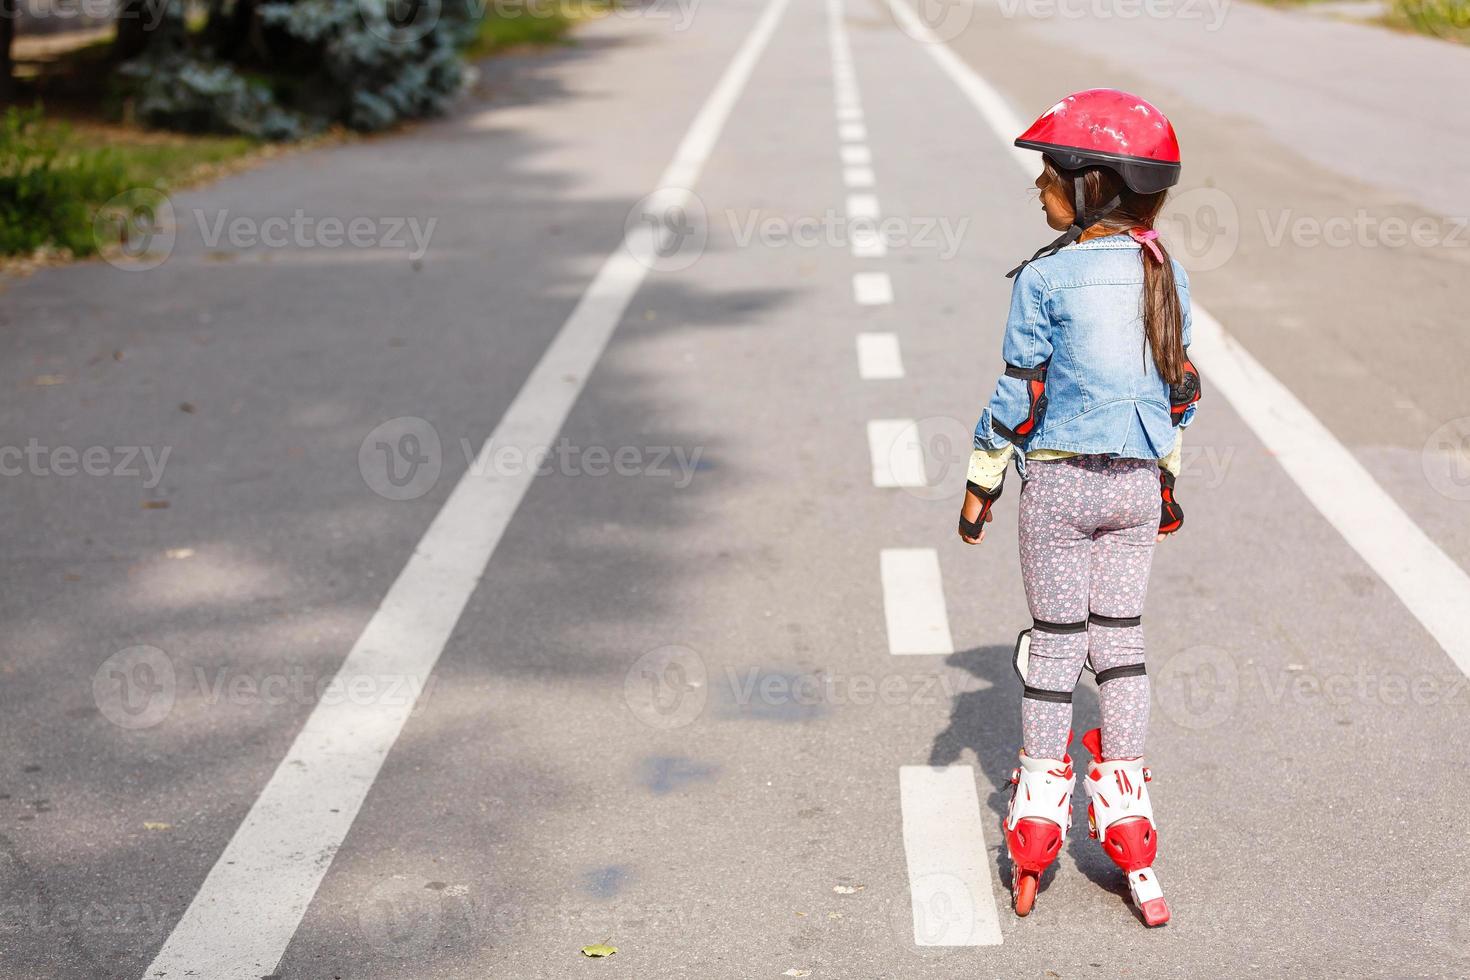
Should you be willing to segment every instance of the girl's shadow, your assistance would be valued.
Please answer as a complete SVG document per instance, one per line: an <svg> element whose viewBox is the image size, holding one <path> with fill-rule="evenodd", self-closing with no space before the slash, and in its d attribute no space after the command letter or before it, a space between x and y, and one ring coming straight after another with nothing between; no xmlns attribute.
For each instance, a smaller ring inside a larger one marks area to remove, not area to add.
<svg viewBox="0 0 1470 980"><path fill-rule="evenodd" d="M991 826L996 828L995 852L1001 881L1010 889L1013 869L999 827L1010 801L1010 774L1016 766L1020 742L1020 707L1021 685L1012 666L1013 649L1008 646L991 645L954 653L945 664L960 667L988 684L982 689L958 694L954 699L949 725L934 741L928 764L938 766L957 764L966 749L973 751L979 766L995 789L986 801L995 816ZM1086 791L1080 783L1085 776L1087 753L1075 736L1069 750L1079 777L1073 800L1073 825L1068 836L1068 851L1077 868L1097 885L1117 895L1142 922L1141 914L1132 905L1125 877L1088 834ZM1099 717L1095 686L1086 674L1074 692L1073 728L1078 734L1098 725ZM1059 863L1052 863L1039 884L1043 892L1055 874Z"/></svg>

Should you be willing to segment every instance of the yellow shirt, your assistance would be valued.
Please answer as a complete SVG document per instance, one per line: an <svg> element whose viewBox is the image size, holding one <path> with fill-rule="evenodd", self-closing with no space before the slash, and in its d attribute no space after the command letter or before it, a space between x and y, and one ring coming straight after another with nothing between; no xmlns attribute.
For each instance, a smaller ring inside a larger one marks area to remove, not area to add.
<svg viewBox="0 0 1470 980"><path fill-rule="evenodd" d="M968 468L968 480L987 490L993 490L1001 481L1015 451L1014 445L1008 444L996 450L973 449ZM1159 460L1160 467L1177 477L1181 468L1183 430L1179 429L1174 445L1167 455ZM1026 453L1027 460L1053 460L1067 458L1078 454L1054 449L1037 449Z"/></svg>

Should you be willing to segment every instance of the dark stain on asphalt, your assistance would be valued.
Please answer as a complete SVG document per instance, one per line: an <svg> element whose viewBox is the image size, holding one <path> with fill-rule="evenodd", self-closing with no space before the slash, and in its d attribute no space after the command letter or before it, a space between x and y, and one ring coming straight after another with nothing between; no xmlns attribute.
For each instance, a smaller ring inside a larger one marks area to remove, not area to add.
<svg viewBox="0 0 1470 980"><path fill-rule="evenodd" d="M640 780L654 795L666 795L691 783L711 779L716 771L716 767L700 763L686 757L674 756L654 756L642 759Z"/></svg>
<svg viewBox="0 0 1470 980"><path fill-rule="evenodd" d="M760 668L751 668L743 671L731 670L727 676L728 683L713 685L712 696L718 692L720 717L794 723L817 720L827 714L826 679L821 673L790 673Z"/></svg>
<svg viewBox="0 0 1470 980"><path fill-rule="evenodd" d="M612 865L589 870L583 874L583 890L600 899L612 898L623 889L631 878L631 871L626 865Z"/></svg>

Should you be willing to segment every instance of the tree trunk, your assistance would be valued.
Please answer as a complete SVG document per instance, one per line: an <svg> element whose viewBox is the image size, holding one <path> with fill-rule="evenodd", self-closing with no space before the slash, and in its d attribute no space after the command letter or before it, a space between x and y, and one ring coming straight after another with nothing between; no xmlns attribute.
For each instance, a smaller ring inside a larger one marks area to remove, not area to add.
<svg viewBox="0 0 1470 980"><path fill-rule="evenodd" d="M129 60L144 52L150 38L149 22L150 10L155 8L144 0L122 0L118 7L115 38L111 49L113 61L120 62Z"/></svg>
<svg viewBox="0 0 1470 980"><path fill-rule="evenodd" d="M16 0L0 0L0 103L8 103L16 97L16 87L13 75L12 45L14 37L18 12Z"/></svg>

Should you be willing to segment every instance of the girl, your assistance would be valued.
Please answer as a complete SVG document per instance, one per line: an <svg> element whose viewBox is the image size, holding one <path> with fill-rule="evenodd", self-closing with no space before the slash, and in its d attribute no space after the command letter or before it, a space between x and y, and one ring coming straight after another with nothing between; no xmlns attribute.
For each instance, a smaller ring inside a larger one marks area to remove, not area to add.
<svg viewBox="0 0 1470 980"><path fill-rule="evenodd" d="M1199 400L1199 378L1188 358L1190 318L1186 274L1165 252L1152 225L1180 169L1177 139L1168 120L1148 102L1118 90L1096 89L1073 94L1049 109L1015 143L1043 153L1043 170L1035 181L1050 226L1064 234L1008 275L1016 277L1003 346L1005 369L976 429L959 535L969 544L980 544L1012 457L1022 478L1019 529L1022 574L1033 623L1017 645L1017 669L1023 681L1021 765L1012 773L1013 795L1003 827L1013 866L1013 903L1018 916L1030 913L1041 873L1058 856L1070 825L1074 776L1069 749L1073 688L1086 664L1096 672L1102 724L1082 738L1091 755L1086 782L1092 834L1128 877L1132 897L1149 926L1165 923L1170 915L1152 868L1157 842L1142 759L1149 707L1141 618L1153 546L1183 523L1172 489L1180 466L1180 437Z"/></svg>

